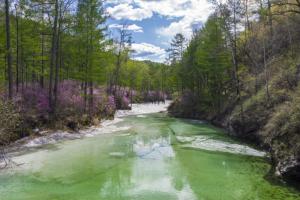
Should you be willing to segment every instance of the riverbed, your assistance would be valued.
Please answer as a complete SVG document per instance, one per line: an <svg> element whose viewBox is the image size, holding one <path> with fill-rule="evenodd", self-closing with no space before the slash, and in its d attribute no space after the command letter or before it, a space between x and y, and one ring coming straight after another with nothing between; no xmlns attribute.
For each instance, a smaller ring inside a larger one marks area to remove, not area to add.
<svg viewBox="0 0 300 200"><path fill-rule="evenodd" d="M28 146L29 150L12 158L17 165L0 172L0 199L7 200L95 200L196 200L255 200L273 200L300 199L299 193L286 185L272 183L265 178L270 169L266 153L239 142L229 137L219 129L201 121L178 119L170 117L165 113L157 113L166 109L166 105L136 105L132 111L121 111L117 113L115 121L107 121L103 126L91 129L88 133L81 133L79 138L72 140L62 140L35 146Z"/></svg>

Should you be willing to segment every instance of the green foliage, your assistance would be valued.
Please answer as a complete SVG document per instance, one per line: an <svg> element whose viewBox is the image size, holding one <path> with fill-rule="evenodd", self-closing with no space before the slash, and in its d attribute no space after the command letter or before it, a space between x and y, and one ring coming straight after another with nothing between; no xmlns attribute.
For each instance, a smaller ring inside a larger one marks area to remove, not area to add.
<svg viewBox="0 0 300 200"><path fill-rule="evenodd" d="M160 63L156 63L149 61L139 61L129 60L121 67L120 85L126 87L139 91L158 90L162 90L166 89L163 84L163 75L164 77L163 71L168 67L165 65Z"/></svg>
<svg viewBox="0 0 300 200"><path fill-rule="evenodd" d="M194 105L194 109L197 110L196 107L201 107L201 109L204 113L213 112L220 112L228 96L226 91L230 80L229 68L231 67L230 52L226 47L226 43L221 22L217 16L211 16L202 29L195 33L186 50L184 53L181 63L172 66L175 68L173 72L177 78L174 80L175 84L180 83L181 86L177 86L179 90L187 90L192 91L195 95L197 105Z"/></svg>
<svg viewBox="0 0 300 200"><path fill-rule="evenodd" d="M18 138L20 133L19 126L22 121L22 127L28 129L39 127L60 127L68 126L74 129L80 125L86 125L92 122L93 118L97 119L110 118L114 116L115 109L115 98L107 92L113 78L117 63L116 42L111 40L107 35L106 28L106 17L104 12L103 1L99 0L75 1L66 1L62 0L52 1L20 0L14 5L10 1L10 25L12 64L14 94L13 99L15 103L25 101L27 111L22 110L22 120L16 111L19 105L10 104L6 99L7 83L6 48L5 23L0 23L0 97L6 100L0 103L1 115L0 120L0 138L8 139L0 144L8 143ZM156 91L165 90L167 83L163 83L165 75L165 65L148 61L135 61L130 59L130 46L124 45L120 52L121 56L120 73L117 87L126 89L126 91L133 90L139 94L147 94L146 91L152 90ZM142 95L136 95L132 101L137 102L143 100ZM66 83L76 83L76 87L62 87ZM5 22L5 15L0 10L0 21ZM35 97L42 98L42 103L34 102ZM43 109L31 109L40 104ZM128 104L128 95L125 100Z"/></svg>

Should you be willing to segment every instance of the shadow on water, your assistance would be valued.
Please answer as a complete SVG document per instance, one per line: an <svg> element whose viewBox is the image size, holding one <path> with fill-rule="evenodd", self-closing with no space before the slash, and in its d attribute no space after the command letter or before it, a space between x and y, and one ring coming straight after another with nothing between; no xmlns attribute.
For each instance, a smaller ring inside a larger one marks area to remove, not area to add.
<svg viewBox="0 0 300 200"><path fill-rule="evenodd" d="M269 172L265 174L264 179L274 185L280 187L284 187L291 192L293 192L300 193L300 187L299 183L290 179L286 180L279 177L277 177L273 174L275 174L275 169L273 167L268 171ZM269 159L268 161L270 162ZM300 200L300 197L299 198Z"/></svg>

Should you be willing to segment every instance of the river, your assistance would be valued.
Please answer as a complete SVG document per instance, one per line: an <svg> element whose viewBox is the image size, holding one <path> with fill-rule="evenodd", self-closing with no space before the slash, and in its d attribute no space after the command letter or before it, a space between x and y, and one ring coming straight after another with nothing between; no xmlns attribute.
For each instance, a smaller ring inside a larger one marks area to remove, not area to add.
<svg viewBox="0 0 300 200"><path fill-rule="evenodd" d="M62 141L36 147L30 147L27 151L12 158L19 166L0 171L0 200L124 200L245 200L286 200L300 199L299 193L286 186L272 183L265 178L270 168L264 152L259 151L230 138L219 129L201 121L178 119L172 118L163 113L156 113L142 112L146 108L152 112L161 111L154 105L139 106L138 112L118 112L114 121L101 128L93 129L92 134L87 134L79 139Z"/></svg>

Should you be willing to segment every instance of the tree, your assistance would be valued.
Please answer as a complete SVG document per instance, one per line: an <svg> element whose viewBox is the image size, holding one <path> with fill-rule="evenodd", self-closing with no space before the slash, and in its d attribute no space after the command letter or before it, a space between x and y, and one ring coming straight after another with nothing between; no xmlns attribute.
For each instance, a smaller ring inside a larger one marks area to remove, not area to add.
<svg viewBox="0 0 300 200"><path fill-rule="evenodd" d="M10 29L10 13L9 15L10 8L10 4L8 0L5 0L5 13L6 35L6 48L7 54L6 52L7 58L7 68L8 86L8 95L11 100L13 96L13 80L12 63L11 46Z"/></svg>
<svg viewBox="0 0 300 200"><path fill-rule="evenodd" d="M58 8L59 10L58 0L55 0L54 3L54 11L53 9L54 15L54 21L52 29L52 36L51 49L50 64L50 68L49 87L49 101L51 112L54 113L55 111L55 106L53 102L53 85L54 69L56 61L57 51L57 47L58 41L57 43L58 37L58 17L59 13Z"/></svg>
<svg viewBox="0 0 300 200"><path fill-rule="evenodd" d="M169 56L169 58L171 62L171 63L175 63L181 60L183 56L184 49L186 40L184 36L180 33L177 33L172 40L170 46L171 46L169 50L168 48Z"/></svg>
<svg viewBox="0 0 300 200"><path fill-rule="evenodd" d="M80 64L83 68L84 73L83 84L85 100L85 104L89 103L89 109L91 114L93 102L93 83L94 79L93 75L96 65L96 60L100 53L104 51L105 47L105 40L103 31L105 30L103 25L106 19L103 12L102 2L97 0L90 0L88 1L79 1L77 8L77 28L76 26L77 36L82 40L80 44L85 51L81 52L85 58ZM89 96L88 93L88 87L89 89Z"/></svg>
<svg viewBox="0 0 300 200"><path fill-rule="evenodd" d="M229 70L231 66L230 63L230 52L226 46L225 33L223 30L222 20L215 14L210 16L203 28L195 32L186 49L183 54L183 57L180 62L177 73L181 80L184 89L192 95L191 101L195 100L195 110L200 110L203 112L213 111L217 112L221 112L222 106L225 104L228 93L226 91L229 86L230 75Z"/></svg>
<svg viewBox="0 0 300 200"><path fill-rule="evenodd" d="M112 82L115 88L114 89L115 92L117 89L116 87L120 84L120 80L119 82L120 76L120 71L123 63L126 63L126 60L127 62L130 51L130 49L132 41L132 35L128 30L128 26L127 24L123 24L122 26L123 27L118 30L119 34L119 38L120 39L116 40L117 49L116 58L116 63L115 70L113 74L113 80Z"/></svg>
<svg viewBox="0 0 300 200"><path fill-rule="evenodd" d="M172 40L170 44L170 48L166 51L169 53L169 57L168 60L171 65L174 69L173 70L178 72L174 72L177 73L178 77L176 80L176 83L177 91L179 91L181 87L181 91L183 91L184 87L183 82L183 78L181 73L180 75L180 63L183 57L186 39L185 38L181 33L177 33Z"/></svg>
<svg viewBox="0 0 300 200"><path fill-rule="evenodd" d="M212 1L216 7L217 14L219 15L221 20L222 20L222 24L224 32L228 41L228 44L231 50L232 62L233 70L233 79L235 87L236 99L237 103L240 104L241 116L241 120L244 121L243 108L243 104L241 101L241 83L239 75L239 63L238 52L238 26L244 16L242 15L244 14L242 2L239 0L229 0L228 2L224 3L216 1Z"/></svg>

